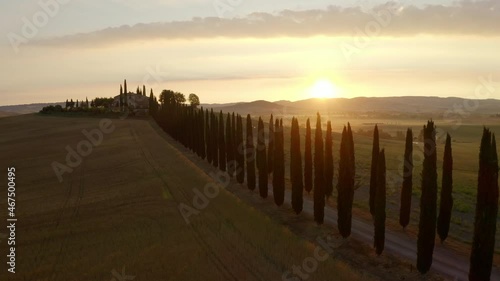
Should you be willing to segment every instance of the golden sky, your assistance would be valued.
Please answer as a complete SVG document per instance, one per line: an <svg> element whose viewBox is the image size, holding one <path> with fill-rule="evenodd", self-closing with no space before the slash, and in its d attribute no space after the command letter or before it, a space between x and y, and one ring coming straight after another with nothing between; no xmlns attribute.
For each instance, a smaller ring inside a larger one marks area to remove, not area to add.
<svg viewBox="0 0 500 281"><path fill-rule="evenodd" d="M203 17L186 20L157 22L102 28L93 32L34 37L18 45L12 43L12 33L22 36L22 30L7 33L9 41L0 46L0 59L3 65L0 80L1 105L22 103L63 101L68 98L79 99L116 95L124 78L128 80L129 90L143 84L158 94L164 88L198 95L203 103L216 103L259 100L298 100L312 97L401 96L453 96L474 98L474 91L480 77L490 76L498 89L500 80L500 27L497 22L500 17L500 8L495 0L475 2L460 2L448 5L427 5L381 4L373 8L329 6L319 9L255 13L235 18Z"/></svg>

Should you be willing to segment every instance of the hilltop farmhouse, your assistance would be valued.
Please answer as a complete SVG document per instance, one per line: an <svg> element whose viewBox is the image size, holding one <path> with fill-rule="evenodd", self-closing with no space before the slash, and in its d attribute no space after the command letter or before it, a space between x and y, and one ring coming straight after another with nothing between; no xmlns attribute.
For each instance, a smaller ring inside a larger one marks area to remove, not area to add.
<svg viewBox="0 0 500 281"><path fill-rule="evenodd" d="M127 104L130 111L137 115L147 115L149 112L149 97L138 94L133 93L129 93L125 95L124 94L125 101L123 102ZM112 107L119 110L120 106L120 95L116 95L113 100Z"/></svg>

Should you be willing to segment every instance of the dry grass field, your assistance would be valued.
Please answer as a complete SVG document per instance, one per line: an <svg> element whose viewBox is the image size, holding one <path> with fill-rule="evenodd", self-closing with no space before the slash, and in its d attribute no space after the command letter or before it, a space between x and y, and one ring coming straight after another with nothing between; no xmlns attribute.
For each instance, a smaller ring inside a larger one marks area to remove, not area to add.
<svg viewBox="0 0 500 281"><path fill-rule="evenodd" d="M197 215L191 216L189 226L177 209L180 203L193 206L194 189L203 190L204 185L215 181L189 160L186 156L168 136L159 134L150 120L126 119L112 119L113 133L103 134L103 141L70 173L65 173L60 183L51 166L54 161L65 163L66 145L75 148L85 138L81 131L99 129L100 118L72 118L23 115L0 119L0 149L2 170L12 166L16 168L17 260L15 275L6 271L6 244L3 240L0 245L2 269L0 273L0 280L48 280L52 281L105 280L280 280L283 273L314 254L315 245L299 236L260 211L244 203L234 195L224 189ZM319 264L309 280L366 280L371 280L370 275L338 259L330 258ZM0 201L0 222L6 222L6 200ZM3 225L0 234L6 232Z"/></svg>

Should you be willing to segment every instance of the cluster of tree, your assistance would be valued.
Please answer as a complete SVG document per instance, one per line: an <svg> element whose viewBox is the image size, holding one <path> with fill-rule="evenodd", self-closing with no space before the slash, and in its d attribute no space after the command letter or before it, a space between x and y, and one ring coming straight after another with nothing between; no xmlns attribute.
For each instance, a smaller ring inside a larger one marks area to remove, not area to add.
<svg viewBox="0 0 500 281"><path fill-rule="evenodd" d="M61 105L48 105L50 106L43 107L40 111L40 113L47 114L49 114L55 112L64 112L64 110Z"/></svg>
<svg viewBox="0 0 500 281"><path fill-rule="evenodd" d="M155 117L160 126L175 139L197 154L200 158L205 159L215 167L227 172L230 177L235 177L238 183L244 183L246 179L249 190L254 190L256 186L256 169L255 158L259 163L261 152L266 151L263 131L259 131L257 135L259 140L264 140L264 146L255 148L253 124L250 114L246 118L246 128L243 125L243 118L240 114L228 113L224 115L221 110L218 114L212 110L197 108L196 103L186 104L182 94L165 89L160 96L161 107ZM264 174L258 163L259 175L265 174L267 177L267 167ZM259 189L266 188L265 195L267 197L267 185L260 184ZM284 167L283 170L283 191L284 195ZM243 136L245 128L247 137ZM282 157L284 163L284 153Z"/></svg>
<svg viewBox="0 0 500 281"><path fill-rule="evenodd" d="M267 141L264 120L259 116L255 133L252 117L247 115L244 130L242 116L229 113L225 115L221 111L217 114L210 110L184 104L185 100L178 92L164 91L160 98L161 106L155 118L163 129L208 162L236 179L240 184L246 182L248 189L253 190L258 186L260 196L267 199L269 180L271 174L274 201L279 207L284 203L285 189L284 131L282 118L274 120L272 114L268 124ZM436 231L443 242L448 237L453 203L453 182L452 178L453 166L451 136L447 135L444 152L442 181L439 214L437 209L438 191L436 129L433 121L429 121L422 130L425 143L421 187L419 228L417 246L417 269L422 273L428 272L431 267ZM324 219L325 200L333 194L333 158L331 121L327 122L326 133L323 137L321 117L318 112L316 122L313 156L310 120L306 122L304 153L304 168L302 162L300 126L297 118L292 118L290 138L290 156L291 204L295 213L300 214L303 208L303 193L313 191L315 222L322 225ZM481 145L474 239L471 256L470 280L488 280L491 273L498 207L498 164L495 136L485 128ZM349 122L342 132L339 154L337 192L338 230L344 238L351 235L353 201L355 189L355 154L353 133ZM377 254L382 254L385 242L386 198L387 183L385 150L380 148L380 131L376 124L373 133L373 141L368 204L374 225L374 247ZM408 128L406 135L399 221L403 228L409 225L411 209L413 166L413 132Z"/></svg>
<svg viewBox="0 0 500 281"><path fill-rule="evenodd" d="M271 174L274 203L280 207L285 201L285 154L283 120L270 117L267 133L263 119L259 117L255 134L252 116L247 115L244 129L242 116L232 113L223 114L222 111L217 114L210 110L186 104L182 94L165 89L160 97L161 106L156 118L159 125L174 138L219 169L225 171L239 183L246 183L249 189L254 190L258 185L260 197L268 198L269 180ZM303 171L300 138L300 127L297 119L293 119L292 124L290 153L291 157L292 199L295 212L300 213L303 207L303 191L310 192L314 189L314 205L315 221L319 224L323 224L325 201L333 192L333 159L331 122L327 122L327 132L324 140L321 125L321 116L317 114L313 163L310 120L307 121L305 154L306 164ZM339 209L342 233L346 237L350 235L354 186L354 143L350 125L345 129L341 147L341 162L338 167L341 174L338 187L342 200ZM245 138L242 131L246 131Z"/></svg>
<svg viewBox="0 0 500 281"><path fill-rule="evenodd" d="M111 106L113 102L113 98L105 98L101 97L101 98L97 97L89 102L88 98L85 99L85 101L80 101L77 99L75 103L73 100L74 99L66 100L64 109L67 111L83 111L94 108L102 108L109 109Z"/></svg>
<svg viewBox="0 0 500 281"><path fill-rule="evenodd" d="M87 97L85 101L79 101L77 98L76 103L75 103L72 98L70 101L66 100L65 105L65 109L70 110L75 110L84 109L92 107L96 107L93 99L90 104Z"/></svg>
<svg viewBox="0 0 500 281"><path fill-rule="evenodd" d="M86 97L85 101L79 101L77 98L76 102L72 99L66 100L64 108L60 105L52 105L44 107L40 112L41 113L64 112L79 112L96 111L93 109L100 108L109 108L112 103L113 99L111 98L96 98L90 101Z"/></svg>

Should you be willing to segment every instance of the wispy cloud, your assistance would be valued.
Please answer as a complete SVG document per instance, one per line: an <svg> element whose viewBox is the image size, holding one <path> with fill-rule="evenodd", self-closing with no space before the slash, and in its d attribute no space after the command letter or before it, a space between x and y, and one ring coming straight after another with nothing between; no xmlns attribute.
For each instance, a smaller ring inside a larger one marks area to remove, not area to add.
<svg viewBox="0 0 500 281"><path fill-rule="evenodd" d="M225 19L213 17L197 18L187 21L161 22L109 28L89 33L78 34L55 38L46 38L31 42L36 45L62 45L87 47L118 44L127 41L157 39L188 39L221 37L238 38L308 37L320 35L331 36L352 36L357 28L363 29L369 21L376 21L376 14L382 15L390 10L391 24L383 29L381 36L412 36L420 34L500 36L500 26L497 21L500 17L500 6L498 0L473 1L463 0L451 6L431 5L420 7L409 5L402 6L396 2L391 2L366 10L360 7L344 8L337 6L330 6L322 10L313 10L299 11L285 10L276 14L264 13L254 13L242 18Z"/></svg>

